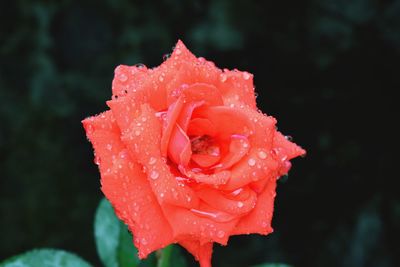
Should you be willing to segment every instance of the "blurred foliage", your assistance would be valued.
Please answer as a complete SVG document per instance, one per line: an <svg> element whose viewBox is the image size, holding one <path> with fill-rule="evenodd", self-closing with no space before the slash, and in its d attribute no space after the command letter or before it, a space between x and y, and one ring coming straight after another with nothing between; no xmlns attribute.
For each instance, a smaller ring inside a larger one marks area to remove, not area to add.
<svg viewBox="0 0 400 267"><path fill-rule="evenodd" d="M267 237L257 235L233 237L228 247L215 247L214 266L246 266L269 262L284 262L294 266L400 266L398 238L400 233L400 203L398 187L394 186L395 148L395 98L392 93L400 88L400 0L308 0L304 1L208 0L181 1L175 0L149 1L39 1L17 0L0 2L0 177L0 259L37 247L55 247L75 252L99 266L92 234L92 222L97 203L101 197L98 172L94 164L91 146L86 140L80 121L85 117L106 110L105 100L110 99L113 70L119 64L135 64L141 62L149 66L158 65L162 60L162 54L169 53L177 39L181 38L194 53L215 61L219 67L236 68L254 73L259 107L265 112L278 118L278 126L285 133L293 135L296 142L309 150L306 159L296 160L288 181L278 186L274 222L275 232Z"/></svg>

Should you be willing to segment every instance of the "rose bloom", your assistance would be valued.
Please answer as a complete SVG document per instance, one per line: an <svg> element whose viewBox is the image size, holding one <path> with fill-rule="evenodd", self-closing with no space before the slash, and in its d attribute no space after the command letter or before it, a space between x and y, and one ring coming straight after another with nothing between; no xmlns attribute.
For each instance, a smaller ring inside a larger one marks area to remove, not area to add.
<svg viewBox="0 0 400 267"><path fill-rule="evenodd" d="M254 233L266 235L272 232L271 223L275 193L276 181L280 176L287 174L291 166L290 159L305 154L305 151L276 130L276 119L257 110L252 74L235 70L222 70L203 58L197 58L179 41L170 57L158 67L150 69L142 65L117 67L112 85L113 99L107 102L110 110L82 121L87 135L95 150L95 161L100 167L102 191L113 206L118 217L127 224L134 237L134 244L138 249L140 258L145 258L149 253L173 243L178 243L194 255L202 267L210 266L213 242L226 245L230 236Z"/></svg>

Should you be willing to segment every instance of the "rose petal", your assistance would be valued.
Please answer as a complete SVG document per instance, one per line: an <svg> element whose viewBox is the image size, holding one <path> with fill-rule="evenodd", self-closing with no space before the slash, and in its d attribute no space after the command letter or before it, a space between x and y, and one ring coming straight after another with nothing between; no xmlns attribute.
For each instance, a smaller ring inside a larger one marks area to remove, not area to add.
<svg viewBox="0 0 400 267"><path fill-rule="evenodd" d="M196 182L205 184L216 185L221 185L226 184L229 180L231 176L231 172L226 170L219 172L211 174L206 174L199 172L195 172L188 169L183 166L179 166L179 170L185 175L190 178L194 179Z"/></svg>
<svg viewBox="0 0 400 267"><path fill-rule="evenodd" d="M204 101L200 101L196 102L190 102L184 105L181 111L177 120L177 124L181 127L184 132L186 132L190 121L192 116L192 114L195 108L199 107L204 104Z"/></svg>
<svg viewBox="0 0 400 267"><path fill-rule="evenodd" d="M229 168L238 162L249 150L250 145L248 140L245 136L239 135L232 135L229 147L229 151L227 155L222 159L220 163L216 166L215 171L219 171L224 170Z"/></svg>
<svg viewBox="0 0 400 267"><path fill-rule="evenodd" d="M175 126L172 132L169 143L168 148L168 152L169 158L177 164L180 165L187 166L190 160L192 154L191 147L191 143L187 135L186 134L179 125L175 124Z"/></svg>
<svg viewBox="0 0 400 267"><path fill-rule="evenodd" d="M237 235L254 233L258 233L263 235L267 235L273 231L271 224L274 202L275 195L276 179L271 179L262 193L258 197L257 203L253 210L248 214L241 218L239 222L233 231L233 234Z"/></svg>
<svg viewBox="0 0 400 267"><path fill-rule="evenodd" d="M123 97L128 94L137 92L137 90L142 91L141 87L143 82L147 79L148 71L147 67L143 65L133 66L120 65L115 68L114 74L114 78L112 82L112 92L114 96Z"/></svg>
<svg viewBox="0 0 400 267"><path fill-rule="evenodd" d="M101 177L102 190L113 206L118 217L126 223L138 241L136 244L139 250L139 256L143 258L153 251L161 248L172 242L172 231L162 212L160 207L152 192L149 184L145 175L141 170L141 166L131 160L120 138L119 130L117 130L116 123L110 111L93 118L85 119L83 123L97 156L100 169ZM163 231L164 235L158 235L158 231Z"/></svg>
<svg viewBox="0 0 400 267"><path fill-rule="evenodd" d="M254 89L253 80L253 75L247 72L243 72L235 70L233 71L225 70L220 75L218 82L217 87L221 92L223 96L225 105L229 105L238 101L244 104L249 106L253 109L256 109L256 105Z"/></svg>
<svg viewBox="0 0 400 267"><path fill-rule="evenodd" d="M216 131L217 135L223 138L228 138L232 135L237 134L247 136L254 131L254 126L252 121L243 113L239 110L223 106L212 106L208 107L201 107L195 110L193 114L193 118L206 118L216 127Z"/></svg>
<svg viewBox="0 0 400 267"><path fill-rule="evenodd" d="M184 104L183 97L179 97L178 100L169 107L167 113L163 127L163 130L161 142L161 152L163 156L167 156L168 144L170 143L170 139L171 135Z"/></svg>
<svg viewBox="0 0 400 267"><path fill-rule="evenodd" d="M135 99L136 104L148 103L151 107L157 111L165 110L169 105L167 107L167 92L166 88L170 81L175 78L176 73L184 62L197 61L196 57L187 49L181 41L178 41L173 52L169 58L158 67L152 69L148 69L144 66L127 66L121 65L116 68L112 86L114 95L120 97L129 96Z"/></svg>
<svg viewBox="0 0 400 267"><path fill-rule="evenodd" d="M120 137L120 133L119 129L111 112L109 111L96 116L88 118L82 121L84 127L86 131L87 136L93 145L95 149L95 163L99 165L100 172L103 173L107 170L112 169L112 161L116 154L117 154L124 148L121 142Z"/></svg>
<svg viewBox="0 0 400 267"><path fill-rule="evenodd" d="M221 186L221 189L226 190L234 190L242 187L255 181L263 179L275 178L278 176L278 172L280 168L279 162L273 157L267 151L262 149L252 148L244 158L231 168L231 178L225 185Z"/></svg>
<svg viewBox="0 0 400 267"><path fill-rule="evenodd" d="M220 93L216 87L212 85L204 83L195 83L183 90L183 93L185 101L186 102L199 102L199 101L203 102L207 105L219 106L223 105L223 101L222 97Z"/></svg>
<svg viewBox="0 0 400 267"><path fill-rule="evenodd" d="M191 240L183 239L178 242L182 246L191 253L200 264L200 267L211 267L211 260L213 243L212 242L206 243L202 245L196 240Z"/></svg>
<svg viewBox="0 0 400 267"><path fill-rule="evenodd" d="M217 85L219 77L221 70L215 67L214 63L207 61L202 58L198 58L198 59L182 62L178 71L176 72L174 77L171 81L166 87L167 93L167 102L172 103L176 100L177 96L176 95L175 90L183 85L189 85L197 83L205 83L209 85Z"/></svg>
<svg viewBox="0 0 400 267"><path fill-rule="evenodd" d="M287 157L283 160L289 160L298 156L302 156L306 153L305 150L300 147L294 143L289 141L282 133L278 132L276 132L274 138L274 148L282 150L281 151L282 157Z"/></svg>
<svg viewBox="0 0 400 267"><path fill-rule="evenodd" d="M140 164L144 166L149 181L153 191L157 198L159 203L170 203L174 205L181 206L188 208L192 208L198 204L198 199L191 188L183 184L179 184L175 177L171 172L169 167L166 163L166 159L161 156L160 146L161 132L161 123L155 115L155 111L147 105L142 105L139 116L135 118L130 127L123 132L121 139Z"/></svg>
<svg viewBox="0 0 400 267"><path fill-rule="evenodd" d="M231 215L211 208L202 201L197 208L193 208L192 211L185 208L164 204L161 206L166 217L173 229L174 238L178 240L187 239L194 239L199 241L201 245L211 242L217 242L223 245L226 245L229 235L237 222L238 219Z"/></svg>
<svg viewBox="0 0 400 267"><path fill-rule="evenodd" d="M188 126L187 133L190 136L200 136L207 135L212 137L216 135L216 127L212 124L210 120L203 118L195 118L190 121Z"/></svg>
<svg viewBox="0 0 400 267"><path fill-rule="evenodd" d="M256 204L257 196L255 192L248 188L246 188L239 194L234 198L229 198L225 195L219 190L210 188L203 188L196 192L198 197L213 208L232 214L237 215L242 215L247 213L253 209Z"/></svg>
<svg viewBox="0 0 400 267"><path fill-rule="evenodd" d="M167 221L152 191L146 176L141 170L141 166L133 162L129 155L127 150L122 150L114 161L114 165L111 171L102 174L102 190L106 196L114 206L117 216L127 223L130 231L133 233L135 244L139 251L139 257L144 258L150 253L166 246L174 241L172 237L172 230Z"/></svg>
<svg viewBox="0 0 400 267"><path fill-rule="evenodd" d="M217 163L220 159L220 155L201 154L193 154L191 158L194 162L200 166L200 167L207 168Z"/></svg>

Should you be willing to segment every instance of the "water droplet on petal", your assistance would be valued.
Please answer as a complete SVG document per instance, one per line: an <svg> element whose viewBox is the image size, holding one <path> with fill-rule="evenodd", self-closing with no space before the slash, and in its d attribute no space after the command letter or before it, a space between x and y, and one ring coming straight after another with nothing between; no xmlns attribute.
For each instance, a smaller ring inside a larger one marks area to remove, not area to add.
<svg viewBox="0 0 400 267"><path fill-rule="evenodd" d="M227 79L227 75L225 74L221 74L220 76L220 80L221 82L225 82Z"/></svg>
<svg viewBox="0 0 400 267"><path fill-rule="evenodd" d="M156 163L157 159L154 157L150 157L149 162L150 165L152 165Z"/></svg>
<svg viewBox="0 0 400 267"><path fill-rule="evenodd" d="M244 206L243 202L239 201L237 204L238 207L241 208Z"/></svg>
<svg viewBox="0 0 400 267"><path fill-rule="evenodd" d="M243 77L246 81L247 80L251 77L251 74L247 72L243 72Z"/></svg>
<svg viewBox="0 0 400 267"><path fill-rule="evenodd" d="M258 153L258 157L261 159L266 159L267 157L267 153L264 151L259 151Z"/></svg>
<svg viewBox="0 0 400 267"><path fill-rule="evenodd" d="M146 245L148 244L147 240L144 238L141 239L141 244Z"/></svg>
<svg viewBox="0 0 400 267"><path fill-rule="evenodd" d="M219 238L223 238L225 236L225 232L221 230L219 232L218 230L217 237Z"/></svg>
<svg viewBox="0 0 400 267"><path fill-rule="evenodd" d="M140 130L136 130L135 133L136 136L139 136L141 134Z"/></svg>
<svg viewBox="0 0 400 267"><path fill-rule="evenodd" d="M128 78L125 74L121 73L118 77L121 82L123 82L127 81Z"/></svg>
<svg viewBox="0 0 400 267"><path fill-rule="evenodd" d="M159 80L161 83L164 79L164 77L163 76L159 76Z"/></svg>
<svg viewBox="0 0 400 267"><path fill-rule="evenodd" d="M158 172L153 170L152 172L151 170L150 177L151 179L155 180L159 177L159 173Z"/></svg>
<svg viewBox="0 0 400 267"><path fill-rule="evenodd" d="M252 158L251 157L248 161L248 165L250 166L254 166L256 164L256 160Z"/></svg>
<svg viewBox="0 0 400 267"><path fill-rule="evenodd" d="M106 146L107 150L111 151L112 149L112 145L111 144L107 144Z"/></svg>
<svg viewBox="0 0 400 267"><path fill-rule="evenodd" d="M180 55L181 54L181 50L177 48L175 51L176 55Z"/></svg>

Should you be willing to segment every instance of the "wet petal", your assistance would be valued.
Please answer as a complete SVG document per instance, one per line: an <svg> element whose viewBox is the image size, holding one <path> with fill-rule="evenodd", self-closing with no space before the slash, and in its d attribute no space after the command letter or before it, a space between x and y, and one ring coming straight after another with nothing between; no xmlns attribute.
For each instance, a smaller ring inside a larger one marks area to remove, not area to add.
<svg viewBox="0 0 400 267"><path fill-rule="evenodd" d="M204 101L199 101L197 102L190 102L184 105L181 111L177 120L177 124L182 128L182 130L186 132L192 116L192 114L195 108L199 107L204 104Z"/></svg>
<svg viewBox="0 0 400 267"><path fill-rule="evenodd" d="M114 78L112 82L112 92L114 96L123 97L130 93L134 93L138 91L142 91L141 87L143 82L147 79L148 71L147 67L143 65L132 66L120 65L115 68L114 74Z"/></svg>
<svg viewBox="0 0 400 267"><path fill-rule="evenodd" d="M273 230L271 226L275 194L276 180L272 179L266 186L263 192L258 196L258 200L256 205L252 211L248 214L241 218L239 222L235 228L233 234L237 235L253 233L258 233L264 235L270 234Z"/></svg>
<svg viewBox="0 0 400 267"><path fill-rule="evenodd" d="M276 132L274 138L274 148L280 150L282 157L287 157L283 160L289 160L298 156L304 155L306 153L305 150L300 147L294 143L288 140L282 133L278 132Z"/></svg>
<svg viewBox="0 0 400 267"><path fill-rule="evenodd" d="M238 163L231 168L231 178L225 185L221 186L221 190L234 190L242 187L253 182L264 179L276 178L278 176L278 172L280 168L280 163L265 150L256 148L252 148L246 156L241 159Z"/></svg>
<svg viewBox="0 0 400 267"><path fill-rule="evenodd" d="M209 206L202 202L197 207L190 210L185 208L168 205L166 204L162 205L163 212L173 229L174 238L178 240L186 239L190 240L193 239L198 240L202 245L211 242L217 242L224 245L228 242L229 235L234 227L238 220L236 217L224 212L210 208Z"/></svg>
<svg viewBox="0 0 400 267"><path fill-rule="evenodd" d="M129 129L123 132L121 139L132 154L144 168L153 191L157 198L159 203L170 203L174 205L190 208L197 205L198 199L190 187L179 183L171 172L165 158L161 156L160 146L161 132L161 123L155 115L153 110L147 105L142 105L139 116L135 118Z"/></svg>
<svg viewBox="0 0 400 267"><path fill-rule="evenodd" d="M211 267L211 260L213 243L211 242L201 245L199 241L195 240L191 240L183 239L179 241L179 244L192 254L195 258L200 263L200 267Z"/></svg>
<svg viewBox="0 0 400 267"><path fill-rule="evenodd" d="M216 167L215 170L216 171L224 170L229 168L235 164L240 160L241 160L244 155L246 155L249 150L250 146L249 142L247 138L247 137L240 135L232 135L229 147L229 151L228 153Z"/></svg>
<svg viewBox="0 0 400 267"><path fill-rule="evenodd" d="M190 160L192 154L191 147L191 143L187 135L186 134L179 125L175 124L175 126L172 132L169 143L168 148L168 154L170 158L174 162L179 165L187 166Z"/></svg>
<svg viewBox="0 0 400 267"><path fill-rule="evenodd" d="M195 172L186 168L182 166L179 166L179 169L183 174L199 183L214 185L221 185L226 184L229 180L231 176L231 172L226 170L219 172L211 174L206 174L199 172Z"/></svg>
<svg viewBox="0 0 400 267"><path fill-rule="evenodd" d="M200 136L207 135L212 137L216 135L217 131L215 126L211 122L210 120L203 118L195 118L190 121L188 126L187 133L190 136Z"/></svg>
<svg viewBox="0 0 400 267"><path fill-rule="evenodd" d="M179 97L178 100L169 107L167 113L163 127L163 131L161 141L161 152L163 156L167 155L168 146L170 141L170 138L176 124L176 122L180 114L184 104L183 97Z"/></svg>
<svg viewBox="0 0 400 267"><path fill-rule="evenodd" d="M193 154L191 158L193 161L201 167L206 168L210 167L215 164L220 160L220 155L201 154Z"/></svg>
<svg viewBox="0 0 400 267"><path fill-rule="evenodd" d="M116 154L118 154L124 147L120 139L120 134L119 129L111 112L109 111L96 116L88 118L82 121L88 138L91 142L95 150L94 152L95 156L95 162L99 167L101 173L104 173L112 168L113 160Z"/></svg>
<svg viewBox="0 0 400 267"><path fill-rule="evenodd" d="M146 176L142 171L140 166L131 159L125 148L120 138L120 134L111 110L94 118L90 118L83 121L84 126L88 133L88 138L92 142L100 169L102 190L113 206L118 217L126 223L136 238L135 243L139 250L139 256L143 258L153 251L161 248L172 242L172 231L162 212L160 207L151 189ZM158 235L159 230L163 232L163 235Z"/></svg>
<svg viewBox="0 0 400 267"><path fill-rule="evenodd" d="M177 88L181 87L183 84L188 86L197 83L204 83L216 86L221 70L215 67L214 63L207 61L202 58L198 58L193 61L188 61L182 62L178 71L176 72L174 77L171 81L166 87L168 100L167 101L168 103L172 103L176 101L177 95L175 92Z"/></svg>
<svg viewBox="0 0 400 267"><path fill-rule="evenodd" d="M185 89L183 91L185 102L195 102L204 101L206 105L210 105L217 106L223 105L223 101L222 97L220 93L216 87L210 84L202 83L196 83L189 86Z"/></svg>
<svg viewBox="0 0 400 267"><path fill-rule="evenodd" d="M193 118L206 118L216 127L216 131L217 135L223 138L230 138L231 135L237 134L241 135L248 136L254 131L254 126L251 120L243 113L239 110L223 106L211 106L209 107L201 107L195 110L193 114Z"/></svg>
<svg viewBox="0 0 400 267"><path fill-rule="evenodd" d="M232 214L237 215L242 215L247 213L253 209L256 204L257 198L256 193L247 187L237 195L233 198L229 198L228 195L224 194L219 190L214 189L210 188L204 188L197 191L198 197L213 208Z"/></svg>
<svg viewBox="0 0 400 267"><path fill-rule="evenodd" d="M242 103L249 106L254 109L256 109L256 105L254 89L253 80L253 75L247 72L243 72L235 70L234 71L224 70L224 72L220 74L219 81L217 88L220 89L224 99L225 105L229 105L229 104L238 100Z"/></svg>
<svg viewBox="0 0 400 267"><path fill-rule="evenodd" d="M164 247L174 241L172 237L172 230L161 209L152 191L146 175L141 171L141 166L133 161L130 157L127 150L122 150L114 161L113 167L110 171L103 174L101 180L102 190L114 207L117 215L121 219L127 224L134 237L134 242L139 251L139 257L144 258L150 253L156 250Z"/></svg>

